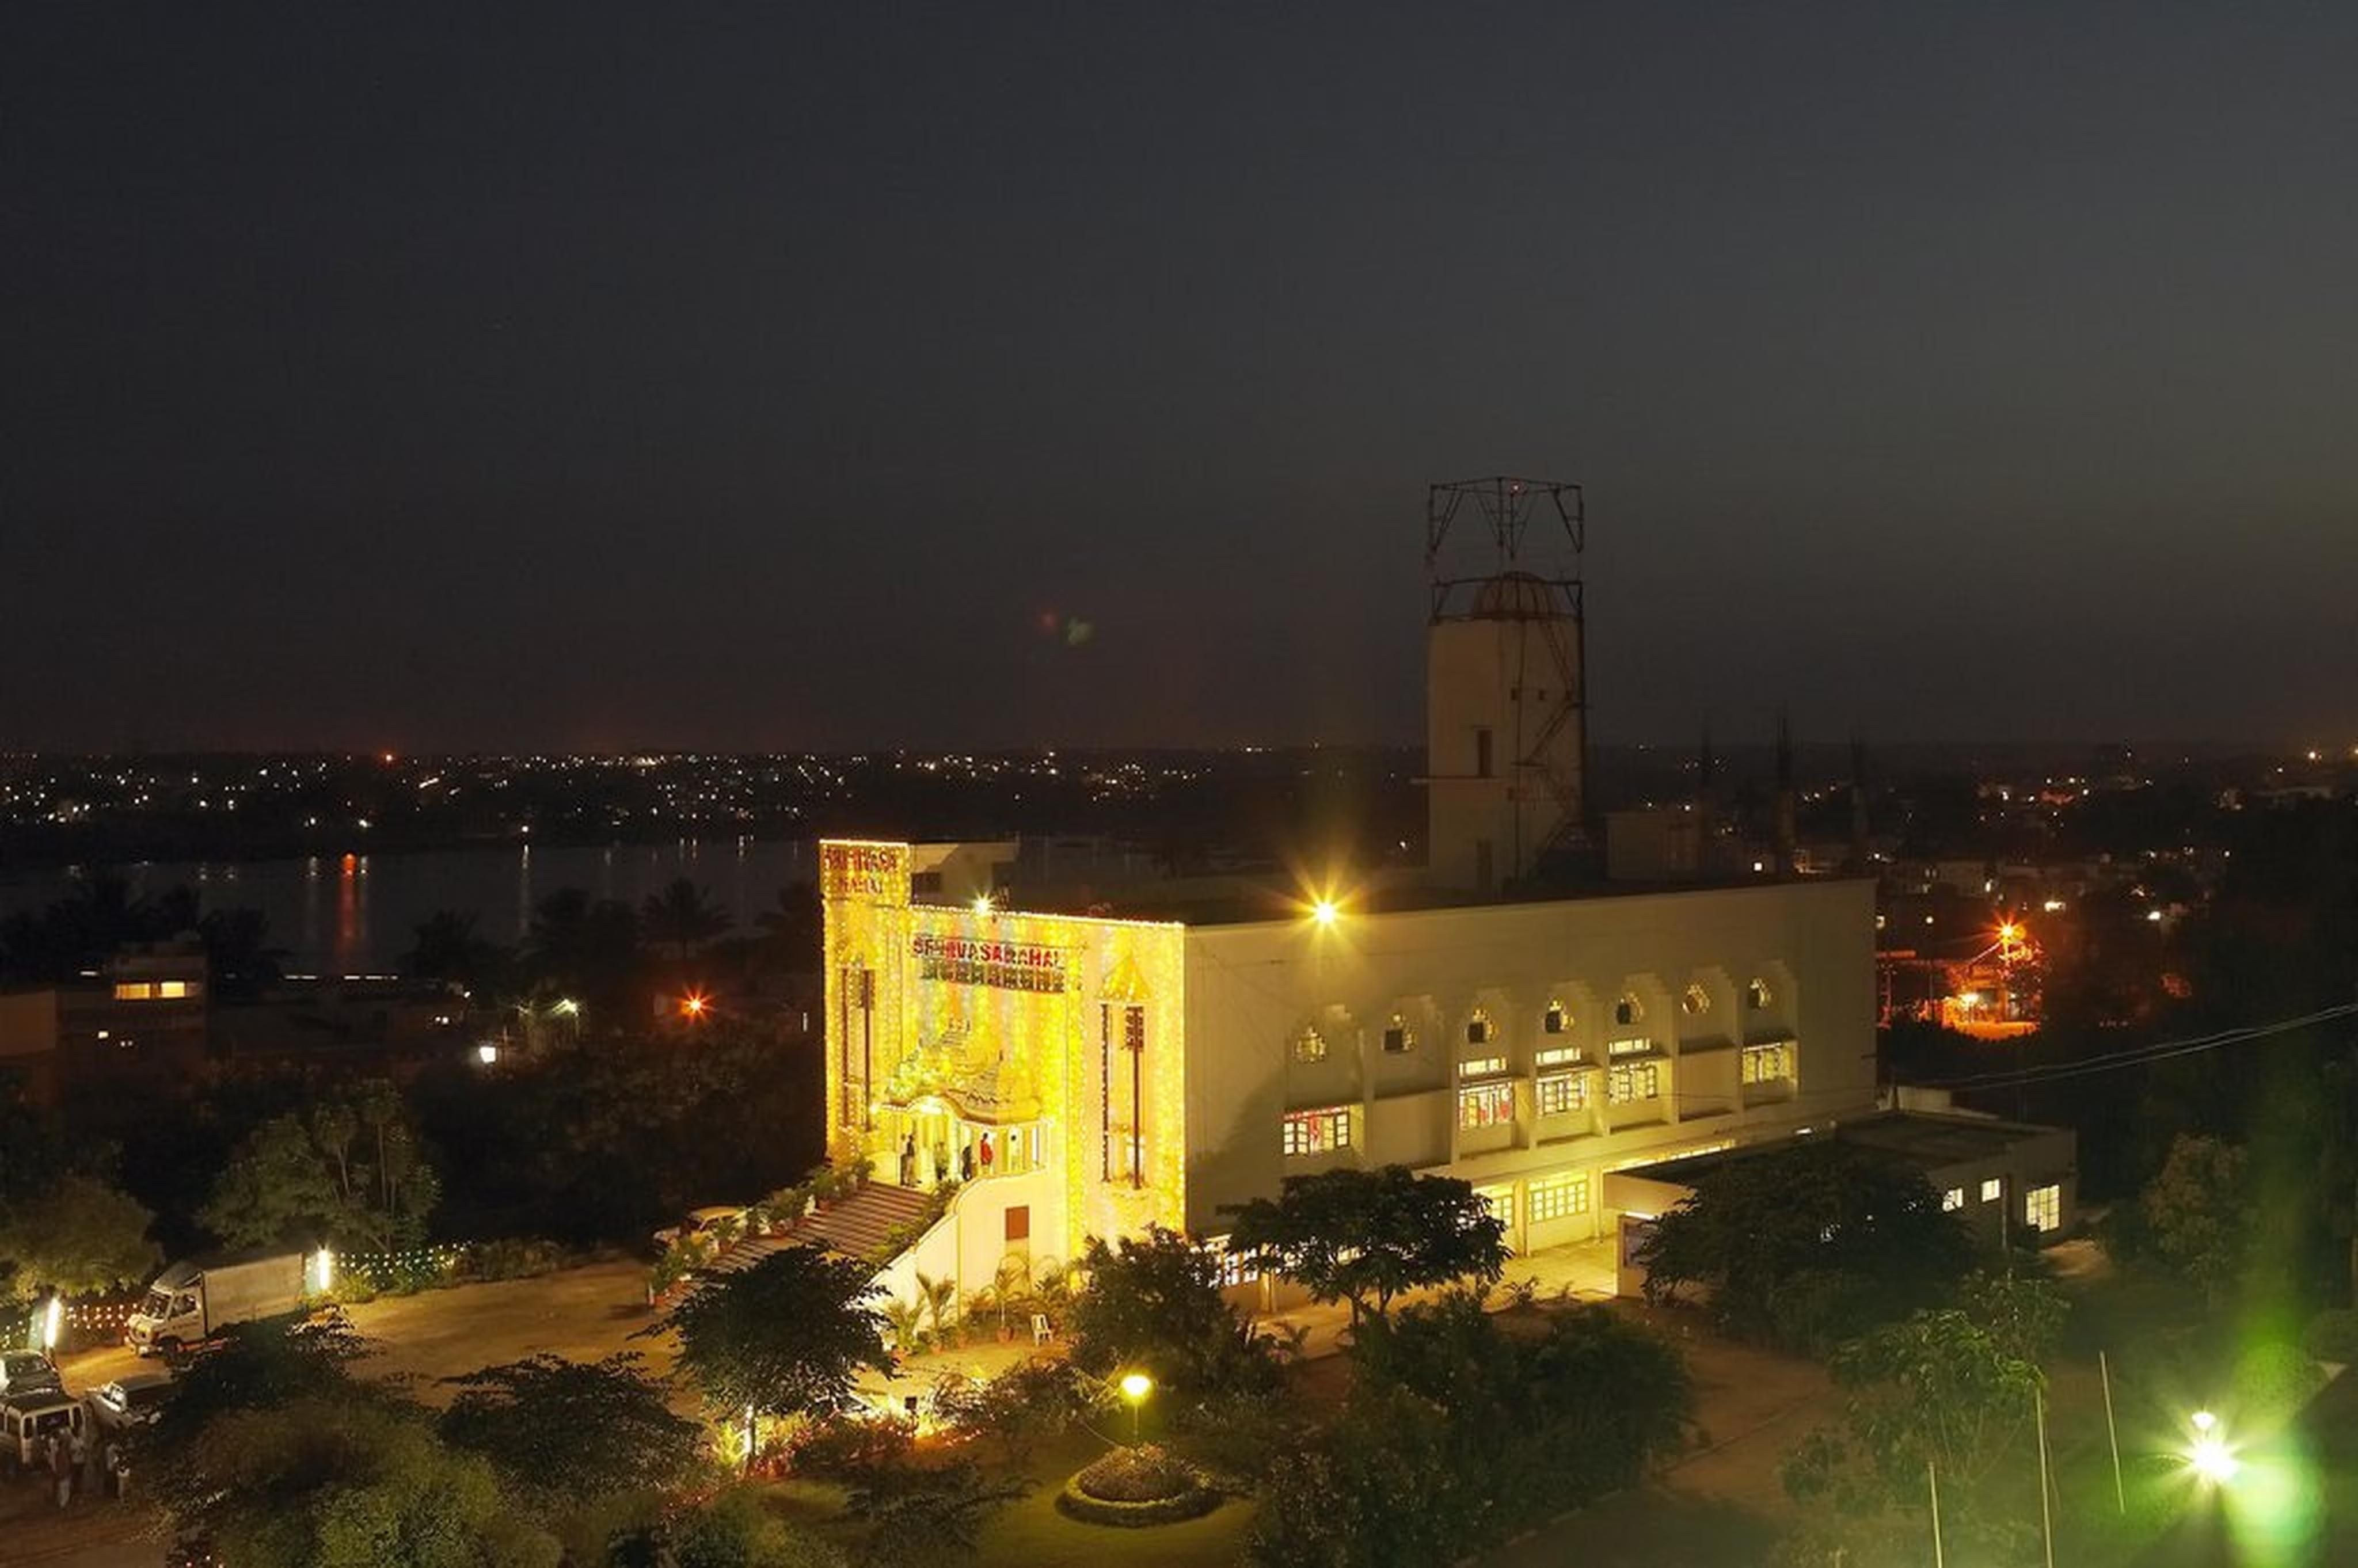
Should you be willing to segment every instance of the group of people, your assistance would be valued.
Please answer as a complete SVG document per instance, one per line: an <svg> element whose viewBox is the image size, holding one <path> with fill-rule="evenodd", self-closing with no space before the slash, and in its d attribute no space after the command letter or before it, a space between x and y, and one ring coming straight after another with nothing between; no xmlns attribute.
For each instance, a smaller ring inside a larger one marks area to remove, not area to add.
<svg viewBox="0 0 2358 1568"><path fill-rule="evenodd" d="M101 1444L94 1444L85 1429L52 1430L44 1442L44 1462L52 1482L56 1504L61 1509L69 1507L78 1488L85 1494L95 1494L103 1484L109 1496L124 1497L128 1486L128 1456L120 1439L110 1434Z"/></svg>
<svg viewBox="0 0 2358 1568"><path fill-rule="evenodd" d="M969 1137L958 1152L955 1171L956 1179L964 1183L990 1174L997 1157L992 1133L986 1129L977 1140ZM914 1188L920 1184L919 1152L914 1131L905 1135L899 1157L899 1185ZM936 1141L930 1152L932 1172L927 1184L937 1185L952 1177L953 1170L946 1142Z"/></svg>

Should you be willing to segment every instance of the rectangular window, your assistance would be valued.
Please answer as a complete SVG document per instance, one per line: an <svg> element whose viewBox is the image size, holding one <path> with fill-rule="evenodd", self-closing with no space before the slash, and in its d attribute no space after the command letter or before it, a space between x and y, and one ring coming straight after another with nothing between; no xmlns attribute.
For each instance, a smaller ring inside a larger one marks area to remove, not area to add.
<svg viewBox="0 0 2358 1568"><path fill-rule="evenodd" d="M1588 1087L1584 1076L1574 1073L1543 1075L1536 1080L1538 1115L1546 1116L1569 1113L1586 1109L1588 1103Z"/></svg>
<svg viewBox="0 0 2358 1568"><path fill-rule="evenodd" d="M1347 1149L1352 1146L1352 1109L1346 1106L1285 1113L1282 1123L1282 1152L1288 1156L1304 1156Z"/></svg>
<svg viewBox="0 0 2358 1568"><path fill-rule="evenodd" d="M1543 1032L1550 1034L1559 1034L1565 1032L1567 1016L1563 1007L1552 1005L1543 1015Z"/></svg>
<svg viewBox="0 0 2358 1568"><path fill-rule="evenodd" d="M1654 1048L1650 1037L1630 1037L1607 1042L1606 1052L1608 1057L1617 1057L1646 1054L1651 1053Z"/></svg>
<svg viewBox="0 0 2358 1568"><path fill-rule="evenodd" d="M1474 1078L1504 1073L1507 1069L1507 1062L1503 1056L1491 1056L1461 1061L1460 1072L1463 1078Z"/></svg>
<svg viewBox="0 0 2358 1568"><path fill-rule="evenodd" d="M1608 1105L1622 1105L1658 1098L1660 1094L1659 1065L1652 1063L1617 1065L1609 1069L1607 1089Z"/></svg>
<svg viewBox="0 0 2358 1568"><path fill-rule="evenodd" d="M1225 1288L1234 1288L1256 1282L1261 1278L1261 1271L1257 1260L1252 1256L1228 1251L1224 1249L1219 1251L1220 1283Z"/></svg>
<svg viewBox="0 0 2358 1568"><path fill-rule="evenodd" d="M1477 728L1475 731L1476 752L1476 776L1483 778L1493 777L1493 731L1487 728Z"/></svg>
<svg viewBox="0 0 2358 1568"><path fill-rule="evenodd" d="M187 998L190 992L189 983L181 980L167 980L157 983L156 995L161 1000L179 1000Z"/></svg>
<svg viewBox="0 0 2358 1568"><path fill-rule="evenodd" d="M1461 1129L1472 1130L1512 1122L1515 1116L1512 1082L1492 1082L1465 1087L1458 1093L1458 1120Z"/></svg>
<svg viewBox="0 0 2358 1568"><path fill-rule="evenodd" d="M1790 1081L1794 1076L1790 1046L1780 1043L1744 1048L1740 1063L1740 1080L1745 1086Z"/></svg>
<svg viewBox="0 0 2358 1568"><path fill-rule="evenodd" d="M1980 1200L1985 1203L1996 1201L2001 1197L2003 1181L1999 1178L1990 1178L1982 1182L1979 1189Z"/></svg>
<svg viewBox="0 0 2358 1568"><path fill-rule="evenodd" d="M1011 1206L1004 1210L1004 1241L1010 1245L1029 1240L1029 1206Z"/></svg>
<svg viewBox="0 0 2358 1568"><path fill-rule="evenodd" d="M1589 1210L1589 1180L1585 1174L1571 1174L1534 1181L1529 1185L1529 1219L1533 1225L1585 1213Z"/></svg>
<svg viewBox="0 0 2358 1568"><path fill-rule="evenodd" d="M1944 1191L1942 1201L1942 1208L1943 1212L1952 1212L1962 1209L1965 1201L1964 1188L1961 1187L1952 1187Z"/></svg>
<svg viewBox="0 0 2358 1568"><path fill-rule="evenodd" d="M1476 1196L1481 1200L1490 1216L1510 1229L1514 1223L1514 1189L1510 1184L1476 1189Z"/></svg>
<svg viewBox="0 0 2358 1568"><path fill-rule="evenodd" d="M1490 1026L1488 1019L1478 1016L1469 1020L1466 1025L1466 1037L1467 1044L1477 1045L1487 1043Z"/></svg>
<svg viewBox="0 0 2358 1568"><path fill-rule="evenodd" d="M1413 1034L1404 1024L1395 1023L1384 1029L1382 1039L1382 1049L1388 1054L1404 1054L1413 1046Z"/></svg>
<svg viewBox="0 0 2358 1568"><path fill-rule="evenodd" d="M116 1000L152 1000L155 995L155 986L148 982L118 982L114 989L114 996Z"/></svg>
<svg viewBox="0 0 2358 1568"><path fill-rule="evenodd" d="M2042 1233L2060 1229L2060 1185L2052 1184L2031 1189L2027 1193L2025 1200L2025 1222L2032 1230Z"/></svg>
<svg viewBox="0 0 2358 1568"><path fill-rule="evenodd" d="M1575 1065L1581 1061L1581 1051L1576 1047L1551 1047L1540 1050L1535 1055L1535 1065L1541 1068L1559 1067Z"/></svg>

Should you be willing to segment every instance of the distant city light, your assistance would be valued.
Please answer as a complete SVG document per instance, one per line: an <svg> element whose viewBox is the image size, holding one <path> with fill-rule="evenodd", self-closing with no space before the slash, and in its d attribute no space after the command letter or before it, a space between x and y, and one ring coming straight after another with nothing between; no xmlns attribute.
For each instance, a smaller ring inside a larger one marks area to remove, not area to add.
<svg viewBox="0 0 2358 1568"><path fill-rule="evenodd" d="M479 1063L487 1065L494 1065L498 1061L499 1048L495 1043L486 1041L477 1045L476 1054Z"/></svg>
<svg viewBox="0 0 2358 1568"><path fill-rule="evenodd" d="M2045 901L2042 905L2042 909L2047 913L2055 913L2062 911L2066 906L2064 900L2051 898Z"/></svg>
<svg viewBox="0 0 2358 1568"><path fill-rule="evenodd" d="M2147 912L2146 918L2149 923L2160 923L2165 918L2163 910L2155 907Z"/></svg>
<svg viewBox="0 0 2358 1568"><path fill-rule="evenodd" d="M688 992L681 1000L682 1014L691 1019L700 1019L708 1012L708 1000L702 992Z"/></svg>

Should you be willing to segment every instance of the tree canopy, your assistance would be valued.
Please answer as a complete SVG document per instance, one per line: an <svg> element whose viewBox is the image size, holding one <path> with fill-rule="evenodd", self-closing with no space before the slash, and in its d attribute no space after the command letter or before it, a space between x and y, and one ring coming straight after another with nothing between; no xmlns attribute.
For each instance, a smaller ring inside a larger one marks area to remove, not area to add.
<svg viewBox="0 0 2358 1568"><path fill-rule="evenodd" d="M2161 1168L2141 1195L2140 1209L2153 1250L2204 1293L2214 1306L2239 1271L2252 1209L2245 1188L2246 1156L2243 1148L2213 1137L2182 1134L2174 1140Z"/></svg>
<svg viewBox="0 0 2358 1568"><path fill-rule="evenodd" d="M1123 1238L1113 1246L1092 1237L1081 1263L1089 1281L1067 1312L1076 1365L1100 1377L1122 1368L1143 1367L1166 1386L1195 1392L1260 1379L1272 1363L1254 1347L1249 1328L1221 1292L1219 1256L1184 1236L1154 1226L1142 1237Z"/></svg>
<svg viewBox="0 0 2358 1568"><path fill-rule="evenodd" d="M671 1411L659 1388L641 1374L636 1355L617 1355L595 1363L574 1362L546 1354L445 1379L460 1390L439 1419L438 1429L446 1442L487 1458L514 1489L555 1506L576 1506L627 1490L674 1486L694 1471L705 1444L702 1429Z"/></svg>
<svg viewBox="0 0 2358 1568"><path fill-rule="evenodd" d="M221 1557L254 1568L554 1568L560 1555L558 1542L511 1511L487 1459L439 1444L423 1415L378 1402L309 1396L274 1409L230 1411L207 1425L202 1439L222 1489L204 1512L204 1526Z"/></svg>
<svg viewBox="0 0 2358 1568"><path fill-rule="evenodd" d="M424 1158L404 1102L391 1084L379 1079L313 1103L308 1116L288 1112L264 1122L240 1144L199 1218L229 1246L313 1245L325 1240L346 1248L386 1249L422 1239L426 1222L439 1195L438 1180Z"/></svg>
<svg viewBox="0 0 2358 1568"><path fill-rule="evenodd" d="M1417 1174L1398 1164L1370 1171L1346 1168L1286 1179L1279 1197L1257 1199L1235 1209L1229 1250L1260 1257L1281 1276L1301 1285L1319 1303L1347 1302L1354 1327L1387 1317L1393 1298L1403 1292L1469 1279L1489 1285L1500 1278L1507 1258L1503 1224L1466 1181Z"/></svg>
<svg viewBox="0 0 2358 1568"><path fill-rule="evenodd" d="M1819 1351L1928 1301L1966 1271L1973 1250L1963 1218L1942 1210L1940 1196L1916 1170L1831 1140L1801 1141L1719 1162L1696 1178L1690 1197L1657 1219L1637 1255L1648 1271L1646 1296L1660 1302L1689 1283L1708 1286L1712 1315L1731 1334Z"/></svg>
<svg viewBox="0 0 2358 1568"><path fill-rule="evenodd" d="M146 1234L154 1216L135 1200L93 1175L69 1173L29 1195L0 1204L0 1292L28 1298L49 1289L75 1296L144 1282L161 1253Z"/></svg>
<svg viewBox="0 0 2358 1568"><path fill-rule="evenodd" d="M884 1317L873 1303L882 1294L868 1264L807 1245L780 1249L741 1271L719 1276L689 1292L649 1334L669 1327L679 1336L678 1368L698 1384L711 1406L732 1414L749 1410L771 1417L834 1413L849 1405L857 1379L863 1369L889 1373L894 1362L883 1341Z"/></svg>

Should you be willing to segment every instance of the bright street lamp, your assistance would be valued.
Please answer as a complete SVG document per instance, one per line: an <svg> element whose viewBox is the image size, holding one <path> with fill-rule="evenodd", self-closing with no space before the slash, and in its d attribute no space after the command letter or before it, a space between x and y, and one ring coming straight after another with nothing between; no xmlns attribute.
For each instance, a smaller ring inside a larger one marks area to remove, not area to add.
<svg viewBox="0 0 2358 1568"><path fill-rule="evenodd" d="M1132 1411L1132 1442L1135 1446L1140 1439L1140 1418L1143 1401L1154 1387L1152 1379L1142 1371L1133 1371L1121 1378L1119 1387L1123 1396L1130 1401Z"/></svg>
<svg viewBox="0 0 2358 1568"><path fill-rule="evenodd" d="M1322 928L1331 928L1336 924L1339 917L1339 907L1332 899L1321 898L1314 902L1311 910L1311 919Z"/></svg>

